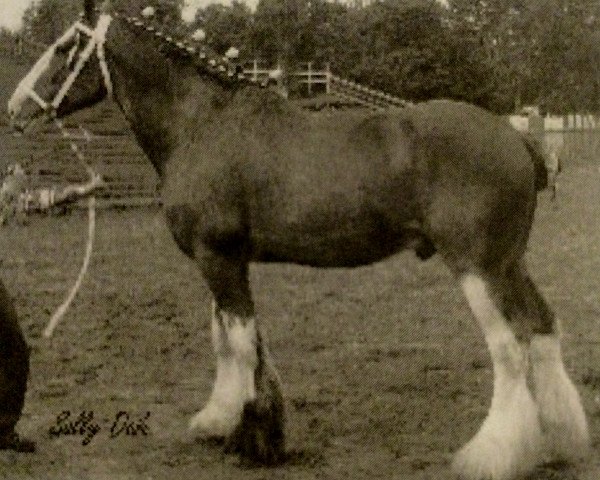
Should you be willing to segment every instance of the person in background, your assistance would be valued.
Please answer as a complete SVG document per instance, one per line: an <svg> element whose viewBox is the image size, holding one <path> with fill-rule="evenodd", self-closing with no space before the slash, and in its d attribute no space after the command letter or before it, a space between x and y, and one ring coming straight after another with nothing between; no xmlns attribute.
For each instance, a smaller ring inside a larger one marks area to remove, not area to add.
<svg viewBox="0 0 600 480"><path fill-rule="evenodd" d="M545 146L547 154L547 163L546 165L548 173L548 187L551 191L551 199L555 202L557 195L557 178L562 169L561 162L561 158L563 151L564 143L562 134L557 132L553 133L549 133L545 135Z"/></svg>
<svg viewBox="0 0 600 480"><path fill-rule="evenodd" d="M68 185L64 187L51 186L32 190L25 189L26 175L22 167L18 163L8 167L7 172L0 190L0 225L4 225L12 218L16 218L20 223L24 223L23 218L27 211L48 211L51 207L68 204L90 195L105 184L100 174L94 174L88 183Z"/></svg>
<svg viewBox="0 0 600 480"><path fill-rule="evenodd" d="M18 452L35 452L35 442L19 436L15 428L22 414L27 386L30 352L20 325L13 301L1 280L0 282L0 450L10 450ZM50 187L27 193L36 200L43 211L53 206L68 203L89 195L102 185L104 180L96 173L88 183L69 185L63 188ZM3 224L19 210L24 195L25 173L19 163L9 167L0 191L0 211Z"/></svg>
<svg viewBox="0 0 600 480"><path fill-rule="evenodd" d="M27 210L46 211L53 207L75 202L79 199L87 197L105 184L102 178L99 174L94 174L89 182L81 184L74 184L63 187L52 186L31 191L26 191L25 200Z"/></svg>

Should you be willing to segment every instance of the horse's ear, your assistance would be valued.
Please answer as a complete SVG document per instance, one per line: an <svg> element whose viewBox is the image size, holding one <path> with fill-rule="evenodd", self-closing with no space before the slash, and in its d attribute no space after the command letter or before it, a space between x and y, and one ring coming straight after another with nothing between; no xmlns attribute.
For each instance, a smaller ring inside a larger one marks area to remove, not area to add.
<svg viewBox="0 0 600 480"><path fill-rule="evenodd" d="M101 5L100 7L100 11L104 13L107 13L111 10L112 4L111 0L104 0Z"/></svg>
<svg viewBox="0 0 600 480"><path fill-rule="evenodd" d="M91 23L95 20L95 0L84 0L84 16L87 21Z"/></svg>

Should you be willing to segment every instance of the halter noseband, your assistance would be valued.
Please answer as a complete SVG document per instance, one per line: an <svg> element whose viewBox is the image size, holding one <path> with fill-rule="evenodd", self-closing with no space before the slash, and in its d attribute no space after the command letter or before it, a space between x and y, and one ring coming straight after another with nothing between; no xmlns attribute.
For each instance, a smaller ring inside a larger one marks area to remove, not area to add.
<svg viewBox="0 0 600 480"><path fill-rule="evenodd" d="M96 27L92 30L79 20L74 24L48 49L38 62L43 68L45 63L47 66L55 54L57 48L65 44L72 39L79 33L83 33L89 37L89 42L80 54L77 62L52 101L49 103L40 96L34 89L34 81L38 78L29 79L28 76L24 78L20 86L24 94L35 102L44 110L55 113L85 65L95 50L98 59L108 96L112 96L113 88L111 77L106 63L104 46L108 29L112 20L111 16L103 13L99 18ZM75 49L69 56L75 55Z"/></svg>

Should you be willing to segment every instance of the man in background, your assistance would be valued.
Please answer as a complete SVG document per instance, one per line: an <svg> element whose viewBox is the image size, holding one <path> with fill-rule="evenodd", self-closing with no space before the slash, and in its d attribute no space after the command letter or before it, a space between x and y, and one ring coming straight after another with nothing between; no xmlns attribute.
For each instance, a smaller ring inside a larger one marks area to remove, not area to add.
<svg viewBox="0 0 600 480"><path fill-rule="evenodd" d="M551 199L556 201L557 191L557 179L558 175L561 171L561 158L563 151L564 143L562 134L558 132L554 132L552 133L546 133L544 142L548 160L546 165L548 172L548 187L551 191Z"/></svg>
<svg viewBox="0 0 600 480"><path fill-rule="evenodd" d="M19 452L33 452L35 448L35 443L29 440L21 438L15 431L15 427L21 415L24 403L29 369L29 350L22 332L13 303L3 283L0 280L0 450L11 450Z"/></svg>

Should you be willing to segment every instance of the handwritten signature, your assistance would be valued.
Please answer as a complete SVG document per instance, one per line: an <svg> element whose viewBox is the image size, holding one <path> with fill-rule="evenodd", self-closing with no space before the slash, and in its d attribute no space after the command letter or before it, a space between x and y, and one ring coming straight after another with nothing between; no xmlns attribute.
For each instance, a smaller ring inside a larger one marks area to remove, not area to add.
<svg viewBox="0 0 600 480"><path fill-rule="evenodd" d="M147 422L151 416L150 412L146 412L141 415L134 416L125 411L119 411L112 421L106 421L102 426L100 422L96 420L93 411L83 411L76 416L71 413L71 411L65 410L56 416L56 423L49 428L48 432L52 437L69 436L83 436L82 445L88 445L96 435L102 431L104 427L110 424L109 433L109 438L113 439L122 436L137 436L135 435L147 436L150 432L150 428Z"/></svg>

